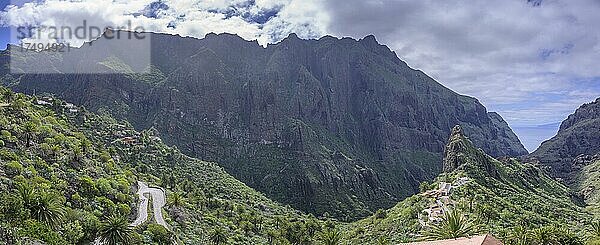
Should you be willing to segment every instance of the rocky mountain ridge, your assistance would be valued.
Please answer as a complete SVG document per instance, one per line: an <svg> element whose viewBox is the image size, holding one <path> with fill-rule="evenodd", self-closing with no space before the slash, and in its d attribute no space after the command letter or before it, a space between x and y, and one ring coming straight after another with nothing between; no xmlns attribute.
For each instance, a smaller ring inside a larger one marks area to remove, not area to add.
<svg viewBox="0 0 600 245"><path fill-rule="evenodd" d="M593 156L600 153L600 98L593 102L585 104L580 107L564 121L562 122L559 130L556 136L546 141L535 151L528 156L534 161L538 161L543 165L551 169L553 175L564 180L568 183L575 181L577 175L583 166L577 159L582 159Z"/></svg>
<svg viewBox="0 0 600 245"><path fill-rule="evenodd" d="M120 51L130 48L101 38L92 44L58 57L23 57L31 62L42 62L53 70L61 70L70 63L104 71L108 74L10 74L5 66L10 49L0 56L2 82L15 90L31 94L50 93L94 111L103 111L121 119L126 119L138 129L155 128L167 144L175 145L184 153L204 160L218 162L235 177L273 199L314 214L349 219L361 218L379 208L386 208L417 192L420 182L433 179L442 171L441 161L445 143L453 126L459 124L475 144L494 156L519 156L527 153L516 136L498 114L490 113L476 99L458 94L446 88L422 72L412 69L372 36L360 39L325 37L318 40L302 40L293 34L279 43L263 47L230 34L209 34L203 39L185 38L163 34L150 34L152 46L152 64L147 75L109 74L126 67L127 57L119 57Z"/></svg>

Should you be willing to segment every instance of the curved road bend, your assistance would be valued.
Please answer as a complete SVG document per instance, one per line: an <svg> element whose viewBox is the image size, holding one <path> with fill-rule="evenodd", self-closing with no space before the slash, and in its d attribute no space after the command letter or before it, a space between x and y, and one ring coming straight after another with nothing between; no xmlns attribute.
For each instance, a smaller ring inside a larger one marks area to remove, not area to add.
<svg viewBox="0 0 600 245"><path fill-rule="evenodd" d="M166 199L165 194L163 190L158 188L150 188L145 182L138 181L138 194L140 201L138 205L138 213L135 221L129 225L133 227L137 226L145 222L148 218L148 207L149 197L147 196L152 196L153 204L153 215L156 223L163 226L167 229L169 229L165 220L162 213L162 209L166 204ZM103 245L98 237L94 242L95 245Z"/></svg>

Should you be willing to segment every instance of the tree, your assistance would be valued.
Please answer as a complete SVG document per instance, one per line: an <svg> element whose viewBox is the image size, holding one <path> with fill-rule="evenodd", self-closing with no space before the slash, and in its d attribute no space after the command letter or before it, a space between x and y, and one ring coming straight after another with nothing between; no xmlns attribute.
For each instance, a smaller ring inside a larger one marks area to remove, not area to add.
<svg viewBox="0 0 600 245"><path fill-rule="evenodd" d="M275 240L279 238L280 237L279 233L275 230L268 230L266 233L268 240L268 244L274 244Z"/></svg>
<svg viewBox="0 0 600 245"><path fill-rule="evenodd" d="M442 221L429 227L431 228L423 232L426 239L438 240L445 239L458 238L472 235L478 232L478 227L466 218L463 214L456 210L450 210L446 212Z"/></svg>
<svg viewBox="0 0 600 245"><path fill-rule="evenodd" d="M35 192L33 188L27 183L21 183L17 185L17 192L21 198L25 207L29 208L33 203L35 200Z"/></svg>
<svg viewBox="0 0 600 245"><path fill-rule="evenodd" d="M31 143L31 139L32 139L34 135L37 130L37 125L34 123L30 121L28 122L26 122L24 126L24 131L26 138L26 147L30 147Z"/></svg>
<svg viewBox="0 0 600 245"><path fill-rule="evenodd" d="M490 205L486 204L479 204L481 205L477 205L476 212L480 219L486 223L487 224L489 224L491 220L492 220L498 217L498 215L496 212Z"/></svg>
<svg viewBox="0 0 600 245"><path fill-rule="evenodd" d="M385 237L379 237L377 240L377 244L380 245L386 245L390 244L390 241Z"/></svg>
<svg viewBox="0 0 600 245"><path fill-rule="evenodd" d="M2 88L2 94L3 100L4 100L9 103L11 103L13 99L14 94L10 89Z"/></svg>
<svg viewBox="0 0 600 245"><path fill-rule="evenodd" d="M430 188L430 184L426 181L424 181L420 183L419 187L419 191L422 193L428 191Z"/></svg>
<svg viewBox="0 0 600 245"><path fill-rule="evenodd" d="M225 244L228 238L227 237L226 231L222 228L221 227L217 227L212 233L210 237L211 242L216 245Z"/></svg>
<svg viewBox="0 0 600 245"><path fill-rule="evenodd" d="M563 227L551 226L546 226L536 229L534 229L531 234L532 237L531 244L538 245L584 245L583 241L577 235L573 233L567 228Z"/></svg>
<svg viewBox="0 0 600 245"><path fill-rule="evenodd" d="M321 226L315 219L311 217L306 223L305 225L307 234L312 238L314 237L315 233L321 230Z"/></svg>
<svg viewBox="0 0 600 245"><path fill-rule="evenodd" d="M532 238L533 244L538 245L552 245L556 244L555 234L556 236L556 231L553 227L548 226L544 227L538 228L532 231Z"/></svg>
<svg viewBox="0 0 600 245"><path fill-rule="evenodd" d="M341 244L342 235L341 234L337 229L329 229L327 230L322 232L320 236L320 241L325 245L336 245Z"/></svg>
<svg viewBox="0 0 600 245"><path fill-rule="evenodd" d="M110 245L125 244L129 244L133 241L132 230L129 226L126 217L110 216L105 222L101 223L99 228L98 235L100 240L103 244Z"/></svg>

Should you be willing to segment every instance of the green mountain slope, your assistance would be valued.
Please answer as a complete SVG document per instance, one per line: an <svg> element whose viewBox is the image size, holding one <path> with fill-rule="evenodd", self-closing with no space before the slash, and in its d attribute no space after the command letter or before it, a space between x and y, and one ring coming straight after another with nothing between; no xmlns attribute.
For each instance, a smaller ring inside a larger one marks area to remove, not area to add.
<svg viewBox="0 0 600 245"><path fill-rule="evenodd" d="M440 172L444 145L452 126L460 123L477 146L496 156L519 156L527 153L516 136L500 116L490 112L474 98L460 95L446 88L422 72L412 69L385 46L379 44L372 35L359 40L347 38L324 37L318 40L301 40L294 34L279 43L264 47L231 34L210 34L204 39L185 38L162 34L148 34L152 44L152 65L145 76L105 73L128 71L124 49L137 48L100 38L91 46L75 49L61 57L62 62L38 63L52 60L43 53L36 59L27 54L24 59L38 66L61 70L78 67L101 71L105 74L40 74L8 75L8 70L0 69L2 81L21 93L48 92L94 111L105 110L119 119L127 119L138 131L154 127L167 144L177 146L185 154L204 160L217 162L230 174L273 199L318 216L328 214L341 219L352 220L363 217L380 208L389 208L400 200L417 192L419 183L436 177ZM9 53L20 57L15 48L0 54L0 64L6 64Z"/></svg>
<svg viewBox="0 0 600 245"><path fill-rule="evenodd" d="M97 142L92 141L65 118L51 109L35 105L35 99L19 94L14 94L8 90L0 87L2 99L0 109L0 192L0 221L5 242L12 244L16 243L18 237L27 237L44 241L49 244L73 244L94 239L101 221L112 214L129 217L135 206L135 199L131 190L136 178L127 168L114 161L107 148Z"/></svg>
<svg viewBox="0 0 600 245"><path fill-rule="evenodd" d="M228 244L264 244L269 241L290 242L314 242L324 223L272 201L232 177L216 164L187 157L174 148L167 147L152 131L137 132L125 122L120 122L105 115L101 116L50 98L38 99L15 93L0 87L1 96L0 105L0 213L0 233L9 245L26 238L43 241L47 244L79 244L94 240L100 225L112 215L128 217L131 222L135 217L137 201L135 195L136 181L140 180L165 188L169 204L163 209L172 232L147 224L136 229L136 244L149 244L171 239L187 244L207 243L217 235Z"/></svg>
<svg viewBox="0 0 600 245"><path fill-rule="evenodd" d="M432 196L432 190L437 190L440 183L451 183L455 186L462 181L463 185L454 187L449 197L453 204L444 206L450 209L455 209L465 214L468 218L481 226L479 233L489 232L502 239L506 240L515 235L513 231L514 227L522 226L526 229L534 229L550 225L567 227L581 236L585 233L585 224L589 224L592 215L584 210L583 202L574 196L569 188L552 178L537 166L510 158L499 160L493 158L474 146L468 138L464 136L460 127L455 127L446 148L444 163L445 173L439 176L434 183L422 185L423 192L405 200L389 210L379 212L375 215L347 226L348 239L358 243L376 244L383 236L391 242L404 242L422 239L421 233L432 223L427 220L428 215L422 211L434 205L436 199L443 200L438 196Z"/></svg>

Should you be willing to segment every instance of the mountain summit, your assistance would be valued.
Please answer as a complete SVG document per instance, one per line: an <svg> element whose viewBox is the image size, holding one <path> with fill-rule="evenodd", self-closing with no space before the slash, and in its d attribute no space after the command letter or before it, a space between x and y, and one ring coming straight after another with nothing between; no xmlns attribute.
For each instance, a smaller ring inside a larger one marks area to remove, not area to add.
<svg viewBox="0 0 600 245"><path fill-rule="evenodd" d="M293 35L276 44L264 47L231 34L209 34L203 40L162 34L148 34L152 44L152 62L147 74L121 74L91 75L80 74L12 75L6 70L0 70L3 83L18 91L29 93L51 93L92 110L107 112L118 118L127 119L138 129L155 128L166 143L177 146L183 152L204 160L219 162L227 171L243 182L276 200L314 214L349 219L362 217L377 209L390 207L400 200L417 192L420 182L432 179L442 172L442 161L445 143L454 125L461 125L463 132L478 146L493 156L515 156L528 154L517 137L498 114L489 112L477 99L457 94L420 71L412 69L387 47L378 43L372 35L359 40L326 36L318 40L302 40ZM52 59L51 70L61 70L66 64L91 65L94 69L122 71L126 57L120 57L120 51L129 47L118 44L119 40L106 40L101 38L90 45ZM0 57L1 69L5 69L9 50ZM37 58L28 56L22 60L44 60L43 51Z"/></svg>

